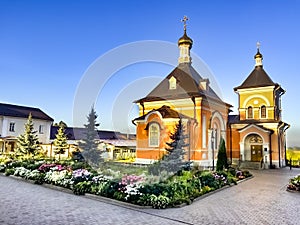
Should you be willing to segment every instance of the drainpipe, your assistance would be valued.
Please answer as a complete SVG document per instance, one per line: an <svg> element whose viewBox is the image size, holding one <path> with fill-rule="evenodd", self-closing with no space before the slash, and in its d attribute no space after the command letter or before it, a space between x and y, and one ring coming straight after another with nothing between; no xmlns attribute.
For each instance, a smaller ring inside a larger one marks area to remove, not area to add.
<svg viewBox="0 0 300 225"><path fill-rule="evenodd" d="M232 131L231 124L229 124L229 131L230 131L229 135L230 141L229 141L230 155L230 160L232 165Z"/></svg>
<svg viewBox="0 0 300 225"><path fill-rule="evenodd" d="M283 123L279 125L277 129L277 133L278 145L278 150L279 164L279 169L281 166L281 153L280 155L281 151L281 144L280 135L280 131L282 127L283 125L284 127L284 123Z"/></svg>
<svg viewBox="0 0 300 225"><path fill-rule="evenodd" d="M191 150L191 122L189 119L187 123L188 127L188 133L189 131L188 138L189 143L188 148L188 162L190 162L191 156L190 152Z"/></svg>
<svg viewBox="0 0 300 225"><path fill-rule="evenodd" d="M272 166L272 141L271 137L272 133L270 131L269 136L269 147L270 161L270 166L269 166L271 170Z"/></svg>
<svg viewBox="0 0 300 225"><path fill-rule="evenodd" d="M143 111L143 117L145 115L145 111L144 102L140 102L141 107L142 105Z"/></svg>
<svg viewBox="0 0 300 225"><path fill-rule="evenodd" d="M194 118L196 121L196 108L195 97L193 96L192 95L191 99L194 105Z"/></svg>
<svg viewBox="0 0 300 225"><path fill-rule="evenodd" d="M285 162L287 162L286 153L286 133L285 135L286 130L290 128L290 125L289 124L285 124L285 126L283 130L284 136L284 144L285 158Z"/></svg>

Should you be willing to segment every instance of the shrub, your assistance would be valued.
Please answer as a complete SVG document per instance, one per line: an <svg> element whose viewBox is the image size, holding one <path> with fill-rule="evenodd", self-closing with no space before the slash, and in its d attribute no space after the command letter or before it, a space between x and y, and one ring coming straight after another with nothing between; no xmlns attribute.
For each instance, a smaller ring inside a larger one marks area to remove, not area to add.
<svg viewBox="0 0 300 225"><path fill-rule="evenodd" d="M90 181L82 181L84 182L80 182L74 185L72 189L74 194L79 195L84 195L85 193L89 193L91 190L92 182Z"/></svg>
<svg viewBox="0 0 300 225"><path fill-rule="evenodd" d="M166 208L170 202L170 199L167 197L163 195L161 195L157 196L153 194L152 193L149 197L150 204L153 208L160 209Z"/></svg>
<svg viewBox="0 0 300 225"><path fill-rule="evenodd" d="M3 173L5 172L6 166L4 165L0 165L0 172Z"/></svg>
<svg viewBox="0 0 300 225"><path fill-rule="evenodd" d="M5 175L8 176L13 175L15 171L15 169L13 168L7 168L5 171Z"/></svg>
<svg viewBox="0 0 300 225"><path fill-rule="evenodd" d="M247 170L246 170L242 171L242 172L245 178L251 177L253 175Z"/></svg>
<svg viewBox="0 0 300 225"><path fill-rule="evenodd" d="M215 178L213 174L209 171L206 171L202 173L200 178L202 186L208 186L215 189L218 188L219 188L219 183Z"/></svg>
<svg viewBox="0 0 300 225"><path fill-rule="evenodd" d="M204 186L201 190L201 193L202 195L207 193L213 190L208 186Z"/></svg>

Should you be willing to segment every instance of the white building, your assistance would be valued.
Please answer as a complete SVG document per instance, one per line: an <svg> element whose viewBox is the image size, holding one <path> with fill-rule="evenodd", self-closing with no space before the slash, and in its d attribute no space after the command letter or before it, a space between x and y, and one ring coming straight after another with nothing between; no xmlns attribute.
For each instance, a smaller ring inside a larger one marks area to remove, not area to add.
<svg viewBox="0 0 300 225"><path fill-rule="evenodd" d="M53 122L52 118L38 108L8 104L0 103L0 153L7 153L12 152L16 149L17 145L17 138L19 135L24 133L24 126L27 121L28 117L31 112L32 118L34 124L34 128L37 132L40 144L44 144L49 143L50 133L50 129Z"/></svg>

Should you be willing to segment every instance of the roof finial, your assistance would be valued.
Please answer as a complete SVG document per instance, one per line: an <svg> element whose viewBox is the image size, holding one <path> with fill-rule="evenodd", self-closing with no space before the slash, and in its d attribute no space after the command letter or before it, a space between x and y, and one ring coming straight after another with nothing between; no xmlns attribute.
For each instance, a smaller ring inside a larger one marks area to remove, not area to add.
<svg viewBox="0 0 300 225"><path fill-rule="evenodd" d="M184 27L184 31L186 31L186 21L187 21L190 19L186 16L185 15L181 21L182 23L183 21Z"/></svg>
<svg viewBox="0 0 300 225"><path fill-rule="evenodd" d="M259 52L260 45L261 45L259 41L256 43L257 49Z"/></svg>
<svg viewBox="0 0 300 225"><path fill-rule="evenodd" d="M261 46L260 42L257 42L256 44L257 48L257 52L254 57L254 58L256 62L255 66L259 66L262 67L262 61L263 57L259 50L260 50L260 44Z"/></svg>

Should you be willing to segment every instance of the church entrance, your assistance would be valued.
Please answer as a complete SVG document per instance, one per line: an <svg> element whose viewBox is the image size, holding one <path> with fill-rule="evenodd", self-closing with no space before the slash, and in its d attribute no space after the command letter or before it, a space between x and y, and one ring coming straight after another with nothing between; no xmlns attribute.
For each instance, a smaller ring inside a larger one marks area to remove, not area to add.
<svg viewBox="0 0 300 225"><path fill-rule="evenodd" d="M262 145L252 145L250 146L251 148L251 161L258 162L260 162L262 158Z"/></svg>

